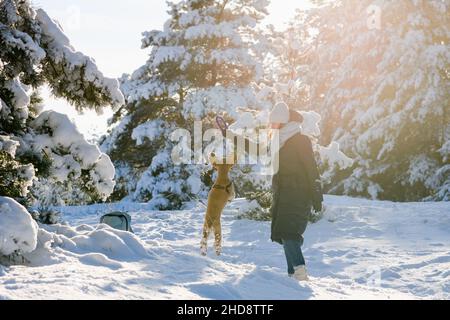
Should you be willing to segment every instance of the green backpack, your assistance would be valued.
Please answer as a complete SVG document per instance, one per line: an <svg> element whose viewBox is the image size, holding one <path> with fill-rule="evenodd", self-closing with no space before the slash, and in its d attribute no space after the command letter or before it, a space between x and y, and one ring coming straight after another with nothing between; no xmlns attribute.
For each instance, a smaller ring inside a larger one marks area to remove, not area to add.
<svg viewBox="0 0 450 320"><path fill-rule="evenodd" d="M129 214L122 212L112 212L102 216L100 220L100 223L109 225L110 226L115 229L125 231L132 232L133 234L133 231L131 227L131 217Z"/></svg>

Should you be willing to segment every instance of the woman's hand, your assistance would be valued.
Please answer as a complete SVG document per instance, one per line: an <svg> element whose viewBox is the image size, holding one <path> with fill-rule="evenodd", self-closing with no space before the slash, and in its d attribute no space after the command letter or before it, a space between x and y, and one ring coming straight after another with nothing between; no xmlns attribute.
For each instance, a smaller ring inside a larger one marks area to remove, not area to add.
<svg viewBox="0 0 450 320"><path fill-rule="evenodd" d="M319 213L320 212L323 210L322 202L317 202L313 204L313 207L314 211Z"/></svg>

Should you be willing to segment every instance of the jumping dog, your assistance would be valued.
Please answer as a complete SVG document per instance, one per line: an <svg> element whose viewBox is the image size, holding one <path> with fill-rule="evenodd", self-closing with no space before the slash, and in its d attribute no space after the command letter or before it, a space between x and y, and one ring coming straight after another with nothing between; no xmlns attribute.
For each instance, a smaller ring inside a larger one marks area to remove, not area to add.
<svg viewBox="0 0 450 320"><path fill-rule="evenodd" d="M226 158L220 164L214 153L210 154L210 162L218 174L217 178L209 193L203 229L203 233L200 247L202 256L207 254L207 242L211 232L213 230L215 240L214 245L216 254L221 255L222 243L221 218L222 212L227 202L232 200L235 196L234 187L228 176L228 174L233 165L226 161Z"/></svg>

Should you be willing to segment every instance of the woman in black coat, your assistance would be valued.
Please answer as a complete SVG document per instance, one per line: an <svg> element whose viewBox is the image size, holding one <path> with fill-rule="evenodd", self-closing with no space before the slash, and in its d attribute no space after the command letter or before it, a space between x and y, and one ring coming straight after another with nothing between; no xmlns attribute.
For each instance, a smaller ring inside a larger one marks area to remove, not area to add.
<svg viewBox="0 0 450 320"><path fill-rule="evenodd" d="M303 241L303 233L305 232L312 209L318 212L322 210L323 197L321 187L319 171L315 160L311 142L309 138L301 133L301 125L303 118L298 112L290 111L285 103L278 103L271 112L269 120L271 128L279 130L278 169L273 176L272 183L273 198L271 210L272 219L271 230L271 240L283 245L288 268L288 274L298 280L307 280L305 261L301 248Z"/></svg>
<svg viewBox="0 0 450 320"><path fill-rule="evenodd" d="M288 274L299 280L307 280L305 262L301 248L303 241L303 233L305 232L312 209L318 212L322 210L322 204L323 198L321 189L320 178L310 139L298 131L290 137L279 150L279 167L277 173L273 176L272 183L273 197L271 211L272 216L271 233L271 240L283 244L288 267ZM289 123L303 122L301 115L295 112L289 112ZM271 127L282 130L286 124L271 122Z"/></svg>
<svg viewBox="0 0 450 320"><path fill-rule="evenodd" d="M285 103L277 103L270 114L269 120L271 129L278 130L279 143L277 150L270 150L276 155L278 166L274 173L272 181L272 199L271 214L272 218L271 231L271 240L283 245L288 268L288 274L298 280L307 280L305 261L301 248L303 241L303 233L305 232L312 209L317 212L321 212L323 199L319 174L310 139L301 133L302 115L294 111L290 111ZM244 137L246 152L261 149L256 146L249 147L254 143ZM226 129L222 128L222 134L226 137Z"/></svg>

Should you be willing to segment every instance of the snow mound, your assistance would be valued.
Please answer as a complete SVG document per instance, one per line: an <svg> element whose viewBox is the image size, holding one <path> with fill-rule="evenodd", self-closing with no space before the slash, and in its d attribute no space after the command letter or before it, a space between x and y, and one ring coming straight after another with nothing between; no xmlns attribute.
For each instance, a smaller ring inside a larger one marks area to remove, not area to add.
<svg viewBox="0 0 450 320"><path fill-rule="evenodd" d="M114 258L120 260L127 260L137 258L147 257L150 255L144 245L139 239L138 237L131 233L114 229L106 225L102 224L95 230L83 235L77 235L71 239L76 245L80 251L101 253L110 258Z"/></svg>
<svg viewBox="0 0 450 320"><path fill-rule="evenodd" d="M24 207L11 198L4 197L0 197L0 255L9 255L17 251L24 253L32 252L36 248L37 240L38 226L29 213Z"/></svg>
<svg viewBox="0 0 450 320"><path fill-rule="evenodd" d="M112 269L117 269L122 268L122 264L118 261L136 261L145 258L150 258L150 253L140 239L135 235L131 233L114 229L106 225L102 224L94 227L87 225L81 225L75 228L70 226L59 224L53 225L41 225L38 235L38 246L35 251L25 256L32 265L39 266L60 263L70 259L74 259L85 265L106 267Z"/></svg>

